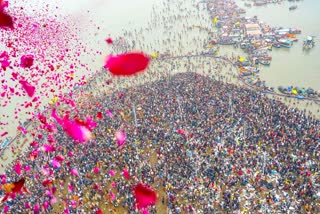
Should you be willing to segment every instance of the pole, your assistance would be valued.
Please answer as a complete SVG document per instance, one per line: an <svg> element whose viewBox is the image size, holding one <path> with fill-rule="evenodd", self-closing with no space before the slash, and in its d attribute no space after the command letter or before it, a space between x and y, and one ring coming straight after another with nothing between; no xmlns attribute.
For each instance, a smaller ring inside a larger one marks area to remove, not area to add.
<svg viewBox="0 0 320 214"><path fill-rule="evenodd" d="M135 122L135 126L138 127L137 118L135 108L135 104L133 104L133 108L132 106L134 115Z"/></svg>
<svg viewBox="0 0 320 214"><path fill-rule="evenodd" d="M232 114L232 118L233 116L233 110L232 105L231 96L229 93L229 107Z"/></svg>
<svg viewBox="0 0 320 214"><path fill-rule="evenodd" d="M180 97L181 96L177 97L178 107L179 107L180 117L181 121L183 121L182 112L180 102Z"/></svg>
<svg viewBox="0 0 320 214"><path fill-rule="evenodd" d="M264 176L265 163L266 157L266 152L264 152L263 160L264 158L263 163L263 167L262 172Z"/></svg>

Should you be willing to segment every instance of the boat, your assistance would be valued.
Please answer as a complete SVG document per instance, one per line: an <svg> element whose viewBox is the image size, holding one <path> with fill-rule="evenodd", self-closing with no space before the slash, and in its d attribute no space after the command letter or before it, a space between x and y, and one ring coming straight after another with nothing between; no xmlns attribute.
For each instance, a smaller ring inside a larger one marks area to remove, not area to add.
<svg viewBox="0 0 320 214"><path fill-rule="evenodd" d="M251 76L252 74L252 72L250 71L245 72L241 73L242 76Z"/></svg>
<svg viewBox="0 0 320 214"><path fill-rule="evenodd" d="M0 150L1 150L7 146L10 142L12 138L10 137L6 139L2 142L0 142Z"/></svg>
<svg viewBox="0 0 320 214"><path fill-rule="evenodd" d="M288 94L290 94L291 90L289 92L288 88L281 86L279 86L278 89L281 93Z"/></svg>
<svg viewBox="0 0 320 214"><path fill-rule="evenodd" d="M265 59L261 59L263 60L259 60L259 63L263 65L268 66L270 65L270 61Z"/></svg>
<svg viewBox="0 0 320 214"><path fill-rule="evenodd" d="M292 5L294 6L289 7L289 10L293 10L297 9L298 6L296 5Z"/></svg>
<svg viewBox="0 0 320 214"><path fill-rule="evenodd" d="M301 30L293 28L290 28L289 33L294 34L301 34Z"/></svg>
<svg viewBox="0 0 320 214"><path fill-rule="evenodd" d="M308 95L312 95L316 94L315 90L311 88L308 88L306 91L306 92Z"/></svg>
<svg viewBox="0 0 320 214"><path fill-rule="evenodd" d="M280 48L281 46L279 42L273 42L272 45L273 47Z"/></svg>
<svg viewBox="0 0 320 214"><path fill-rule="evenodd" d="M245 66L250 66L250 62L248 61L244 61L240 63L242 64L240 65Z"/></svg>
<svg viewBox="0 0 320 214"><path fill-rule="evenodd" d="M299 94L304 94L305 90L303 89L298 88L300 87L294 87L294 88L297 92Z"/></svg>
<svg viewBox="0 0 320 214"><path fill-rule="evenodd" d="M307 38L303 43L303 48L304 50L308 50L314 47L315 45L315 44L314 40L312 36L308 36Z"/></svg>
<svg viewBox="0 0 320 214"><path fill-rule="evenodd" d="M293 43L291 40L281 39L279 41L281 47L291 48Z"/></svg>

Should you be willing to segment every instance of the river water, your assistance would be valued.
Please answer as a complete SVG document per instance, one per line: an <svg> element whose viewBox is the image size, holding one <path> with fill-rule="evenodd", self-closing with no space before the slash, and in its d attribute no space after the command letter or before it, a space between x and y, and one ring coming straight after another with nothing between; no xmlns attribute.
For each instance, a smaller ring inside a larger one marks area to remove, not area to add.
<svg viewBox="0 0 320 214"><path fill-rule="evenodd" d="M250 8L244 6L244 3L248 3L249 1L236 0L237 4L246 10L246 15L251 17L256 15L258 19L268 24L273 27L296 28L303 30L301 34L296 37L300 40L294 43L293 47L289 49L282 48L278 49L274 48L270 54L272 57L271 65L268 67L262 67L262 72L260 73L260 77L267 82L270 87L289 86L310 87L320 91L320 26L319 22L320 18L320 1L316 0L308 0L293 2L284 1L280 4L270 4L263 6L253 6ZM316 46L312 49L308 51L302 51L302 45L308 35L315 36ZM298 5L297 10L289 11L289 7L293 5Z"/></svg>

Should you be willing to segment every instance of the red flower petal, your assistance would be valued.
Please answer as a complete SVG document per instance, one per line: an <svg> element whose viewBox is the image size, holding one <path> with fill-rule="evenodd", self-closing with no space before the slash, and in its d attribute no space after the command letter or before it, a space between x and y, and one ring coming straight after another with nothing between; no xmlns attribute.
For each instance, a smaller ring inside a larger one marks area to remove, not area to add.
<svg viewBox="0 0 320 214"><path fill-rule="evenodd" d="M146 69L149 64L150 60L147 56L142 53L127 53L116 56L111 56L108 58L104 67L108 69L113 75L124 76L128 76L133 75Z"/></svg>
<svg viewBox="0 0 320 214"><path fill-rule="evenodd" d="M97 118L99 119L103 119L103 116L101 112L97 112Z"/></svg>
<svg viewBox="0 0 320 214"><path fill-rule="evenodd" d="M13 20L11 16L5 13L0 10L0 28L9 27L9 28L13 28Z"/></svg>
<svg viewBox="0 0 320 214"><path fill-rule="evenodd" d="M113 42L114 41L110 38L108 38L105 40L108 44L112 44Z"/></svg>
<svg viewBox="0 0 320 214"><path fill-rule="evenodd" d="M20 191L24 185L25 181L25 179L23 178L19 179L21 180L12 183L6 184L3 185L3 189L7 192L5 193L10 193L14 192L16 193L20 192Z"/></svg>
<svg viewBox="0 0 320 214"><path fill-rule="evenodd" d="M135 197L138 209L142 209L155 204L157 199L157 195L156 194L152 189L145 185L141 184L137 184L134 188L134 197Z"/></svg>

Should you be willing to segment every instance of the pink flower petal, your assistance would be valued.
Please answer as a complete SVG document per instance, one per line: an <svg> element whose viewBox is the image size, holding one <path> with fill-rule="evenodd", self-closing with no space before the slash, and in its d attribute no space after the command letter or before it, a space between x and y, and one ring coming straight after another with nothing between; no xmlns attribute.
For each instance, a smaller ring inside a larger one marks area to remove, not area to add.
<svg viewBox="0 0 320 214"><path fill-rule="evenodd" d="M182 135L186 134L185 133L185 131L181 129L178 129L177 132Z"/></svg>
<svg viewBox="0 0 320 214"><path fill-rule="evenodd" d="M0 0L0 11L3 11L7 6L8 8L8 1Z"/></svg>
<svg viewBox="0 0 320 214"><path fill-rule="evenodd" d="M58 117L55 111L55 109L53 109L52 114L51 116L62 126L65 132L77 142L84 143L91 139L92 138L91 131L90 132L89 128L96 125L89 117L86 122L85 125L80 124L78 121L71 121L67 118L62 119Z"/></svg>
<svg viewBox="0 0 320 214"><path fill-rule="evenodd" d="M38 214L39 212L39 204L35 204L34 207L34 214Z"/></svg>
<svg viewBox="0 0 320 214"><path fill-rule="evenodd" d="M74 156L73 152L69 151L68 154L69 157L73 157Z"/></svg>
<svg viewBox="0 0 320 214"><path fill-rule="evenodd" d="M24 167L25 172L27 172L31 170L30 166L27 165L25 166Z"/></svg>
<svg viewBox="0 0 320 214"><path fill-rule="evenodd" d="M30 209L31 208L30 203L26 202L25 205L24 203L25 209Z"/></svg>
<svg viewBox="0 0 320 214"><path fill-rule="evenodd" d="M149 211L146 209L145 208L142 212L142 214L149 214Z"/></svg>
<svg viewBox="0 0 320 214"><path fill-rule="evenodd" d="M110 195L110 196L112 200L116 200L116 196L115 195L111 190Z"/></svg>
<svg viewBox="0 0 320 214"><path fill-rule="evenodd" d="M32 55L25 55L21 57L20 62L20 66L23 68L29 68L33 65L34 61L34 56Z"/></svg>
<svg viewBox="0 0 320 214"><path fill-rule="evenodd" d="M110 176L115 176L115 172L112 170L110 170L109 173Z"/></svg>
<svg viewBox="0 0 320 214"><path fill-rule="evenodd" d="M77 176L78 176L78 171L75 169L71 169L70 172L72 175Z"/></svg>
<svg viewBox="0 0 320 214"><path fill-rule="evenodd" d="M55 168L60 168L61 166L59 162L60 161L55 160L57 159L53 159L52 158L51 163L54 169Z"/></svg>
<svg viewBox="0 0 320 214"><path fill-rule="evenodd" d="M42 146L42 149L46 152L54 152L55 151L55 147L51 145L45 144Z"/></svg>
<svg viewBox="0 0 320 214"><path fill-rule="evenodd" d="M157 195L156 194L152 189L145 185L141 184L137 184L134 188L134 197L135 197L138 209L142 209L155 204L157 199Z"/></svg>
<svg viewBox="0 0 320 214"><path fill-rule="evenodd" d="M69 192L73 192L74 190L73 186L72 185L68 185L68 188Z"/></svg>
<svg viewBox="0 0 320 214"><path fill-rule="evenodd" d="M126 139L126 135L124 131L117 131L116 134L116 138L118 146L121 146L125 143Z"/></svg>
<svg viewBox="0 0 320 214"><path fill-rule="evenodd" d="M25 135L26 135L28 131L23 127L22 126L18 126L18 130L20 131Z"/></svg>
<svg viewBox="0 0 320 214"><path fill-rule="evenodd" d="M100 168L99 167L95 167L94 169L94 173L97 174L100 172Z"/></svg>
<svg viewBox="0 0 320 214"><path fill-rule="evenodd" d="M17 162L14 166L14 171L19 175L21 175L21 166L20 162Z"/></svg>
<svg viewBox="0 0 320 214"><path fill-rule="evenodd" d="M57 198L56 197L52 197L50 201L51 204L54 204L58 202Z"/></svg>
<svg viewBox="0 0 320 214"><path fill-rule="evenodd" d="M5 213L7 213L9 210L9 206L5 205L3 211ZM0 16L0 18L1 18L1 17Z"/></svg>
<svg viewBox="0 0 320 214"><path fill-rule="evenodd" d="M123 169L122 174L123 172L123 176L127 179L130 179L130 175L127 169Z"/></svg>
<svg viewBox="0 0 320 214"><path fill-rule="evenodd" d="M47 210L49 206L49 202L47 201L46 200L43 204L44 209Z"/></svg>
<svg viewBox="0 0 320 214"><path fill-rule="evenodd" d="M108 69L113 75L124 76L128 76L133 75L144 70L148 67L150 60L145 54L141 53L124 53L126 54L121 54L117 56L109 56L106 62L104 67Z"/></svg>
<svg viewBox="0 0 320 214"><path fill-rule="evenodd" d="M109 117L112 117L112 113L111 110L107 110L107 113Z"/></svg>
<svg viewBox="0 0 320 214"><path fill-rule="evenodd" d="M30 146L35 147L39 146L38 145L38 142L34 141L31 143L30 142Z"/></svg>
<svg viewBox="0 0 320 214"><path fill-rule="evenodd" d="M61 155L57 155L55 158L57 161L62 162L64 161L64 157Z"/></svg>
<svg viewBox="0 0 320 214"><path fill-rule="evenodd" d="M33 96L35 92L35 87L31 85L26 81L24 80L20 80L19 82L22 86L23 88L27 93L29 97L33 97Z"/></svg>
<svg viewBox="0 0 320 214"><path fill-rule="evenodd" d="M3 132L1 135L1 137L3 137L9 133L7 132Z"/></svg>

